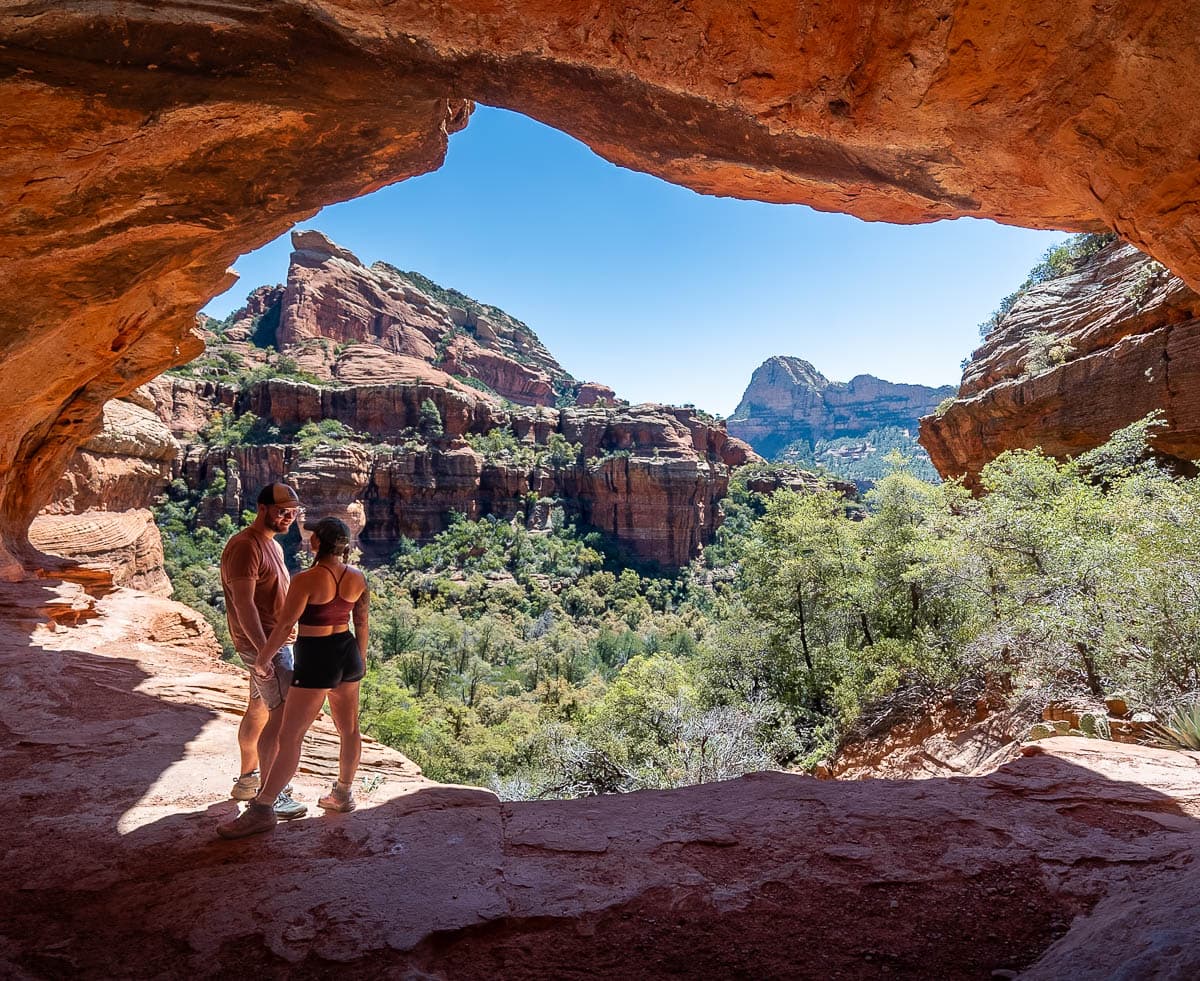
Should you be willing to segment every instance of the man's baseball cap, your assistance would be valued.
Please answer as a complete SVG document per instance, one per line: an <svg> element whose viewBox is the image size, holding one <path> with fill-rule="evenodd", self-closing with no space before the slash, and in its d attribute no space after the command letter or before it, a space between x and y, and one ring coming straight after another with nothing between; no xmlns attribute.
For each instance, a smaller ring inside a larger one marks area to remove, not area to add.
<svg viewBox="0 0 1200 981"><path fill-rule="evenodd" d="M256 501L260 505L283 507L298 507L301 503L297 493L291 486L284 483L277 482L266 485L260 492Z"/></svg>

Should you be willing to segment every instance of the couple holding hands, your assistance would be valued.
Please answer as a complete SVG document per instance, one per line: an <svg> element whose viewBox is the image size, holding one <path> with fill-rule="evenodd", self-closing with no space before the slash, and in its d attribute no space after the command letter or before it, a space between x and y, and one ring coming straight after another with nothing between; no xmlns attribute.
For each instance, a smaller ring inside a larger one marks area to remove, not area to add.
<svg viewBox="0 0 1200 981"><path fill-rule="evenodd" d="M251 670L248 706L238 731L242 770L230 795L248 803L244 812L216 828L222 838L240 838L274 829L278 820L303 816L307 808L290 797L290 781L298 766L303 738L327 699L340 740L338 780L318 805L328 811L350 811L356 807L351 787L362 750L358 719L360 682L366 671L369 594L364 573L346 563L351 541L350 529L340 520L329 517L307 526L296 490L284 483L271 483L258 494L256 520L229 540L221 556L220 569L228 626L237 651ZM312 567L290 579L276 535L283 534L298 520L302 537L315 556Z"/></svg>

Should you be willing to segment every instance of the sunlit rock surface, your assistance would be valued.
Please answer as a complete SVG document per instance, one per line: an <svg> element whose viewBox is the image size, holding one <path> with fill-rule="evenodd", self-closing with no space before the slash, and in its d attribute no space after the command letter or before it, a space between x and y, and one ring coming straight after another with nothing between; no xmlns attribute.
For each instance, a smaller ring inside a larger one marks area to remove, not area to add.
<svg viewBox="0 0 1200 981"><path fill-rule="evenodd" d="M0 665L10 682L0 713L5 732L5 880L0 892L0 969L12 977L315 976L335 970L368 977L559 978L579 972L612 977L977 978L1024 969L1032 978L1193 977L1200 969L1200 928L1192 915L1200 874L1200 769L1195 755L1072 738L1052 738L988 774L950 779L829 781L776 772L687 789L556 802L501 803L485 790L434 786L399 755L369 744L362 772L373 788L353 814L309 817L254 841L222 842L213 829L237 807L228 797L244 676L217 661L191 610L121 589L95 604L75 588L47 582L0 586ZM296 791L310 806L332 776L334 744L329 723L321 722L307 742Z"/></svg>
<svg viewBox="0 0 1200 981"><path fill-rule="evenodd" d="M966 215L1043 228L1116 229L1194 285L1200 285L1200 158L1200 73L1197 68L1200 9L1188 0L1146 6L1031 0L1014 7L954 0L899 5L879 0L849 6L836 0L568 5L538 2L439 4L137 5L79 0L30 0L0 13L0 101L4 106L5 155L0 167L0 254L7 258L0 290L0 352L6 380L0 399L0 576L20 577L28 554L26 530L76 447L98 428L103 404L198 352L191 319L205 301L229 285L228 264L329 204L438 167L449 135L466 123L472 99L521 111L580 138L607 159L707 192L842 211L872 220L911 222Z"/></svg>
<svg viewBox="0 0 1200 981"><path fill-rule="evenodd" d="M857 375L847 383L831 382L808 361L795 357L774 356L758 367L754 372L742 398L727 423L730 433L752 445L759 453L770 458L795 441L813 442L862 433L889 425L915 431L918 420L955 391L951 386L935 387L891 382L868 375Z"/></svg>
<svg viewBox="0 0 1200 981"><path fill-rule="evenodd" d="M1165 429L1154 440L1154 449L1186 466L1200 457L1200 295L1131 245L1111 244L1075 272L1034 287L1018 300L966 365L958 397L944 412L921 420L920 439L942 476L965 476L972 485L981 467L1005 450L1038 448L1058 458L1075 455L1105 443L1113 432L1155 410L1162 410Z"/></svg>

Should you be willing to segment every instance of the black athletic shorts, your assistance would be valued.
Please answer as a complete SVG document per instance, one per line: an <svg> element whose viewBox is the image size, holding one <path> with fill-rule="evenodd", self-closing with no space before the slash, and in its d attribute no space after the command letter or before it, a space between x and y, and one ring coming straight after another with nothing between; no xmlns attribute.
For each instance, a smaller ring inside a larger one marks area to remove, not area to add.
<svg viewBox="0 0 1200 981"><path fill-rule="evenodd" d="M359 681L365 676L365 665L358 649L357 640L349 630L327 636L299 637L294 645L295 661L295 671L291 686L309 689L334 689L340 684Z"/></svg>

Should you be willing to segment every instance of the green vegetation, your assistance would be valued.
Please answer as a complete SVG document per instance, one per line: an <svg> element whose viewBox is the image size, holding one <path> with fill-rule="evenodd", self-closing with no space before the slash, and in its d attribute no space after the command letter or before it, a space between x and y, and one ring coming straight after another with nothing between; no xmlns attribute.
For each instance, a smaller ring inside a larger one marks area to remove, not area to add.
<svg viewBox="0 0 1200 981"><path fill-rule="evenodd" d="M1150 725L1153 741L1160 746L1200 752L1200 701L1193 700L1175 706L1163 722Z"/></svg>
<svg viewBox="0 0 1200 981"><path fill-rule="evenodd" d="M482 434L468 434L465 438L472 448L490 462L531 469L538 467L557 469L573 466L580 460L582 453L582 443L572 443L560 433L550 433L546 444L541 445L523 442L517 438L510 426L501 426Z"/></svg>
<svg viewBox="0 0 1200 981"><path fill-rule="evenodd" d="M1074 351L1074 347L1048 332L1039 332L1030 336L1027 341L1028 353L1022 363L1025 374L1031 375L1064 364Z"/></svg>
<svg viewBox="0 0 1200 981"><path fill-rule="evenodd" d="M818 440L814 446L806 440L799 440L785 447L775 458L780 462L821 471L840 479L852 481L865 491L899 466L923 480L935 484L941 479L915 434L896 426L886 426L874 429L860 436L841 437L830 440Z"/></svg>
<svg viewBox="0 0 1200 981"><path fill-rule="evenodd" d="M232 410L222 410L213 417L199 435L200 440L209 446L220 447L232 447L240 445L261 445L287 442L296 444L301 458L310 456L323 446L337 446L369 441L371 437L366 434L356 432L333 418L279 426L248 411L237 416Z"/></svg>
<svg viewBox="0 0 1200 981"><path fill-rule="evenodd" d="M1139 307L1143 304L1152 285L1161 277L1169 275L1169 271L1166 266L1156 260L1148 259L1139 271L1137 276L1131 285L1128 294L1131 300Z"/></svg>
<svg viewBox="0 0 1200 981"><path fill-rule="evenodd" d="M1061 243L1048 249L1044 254L1040 262L1031 269L1025 281L1012 293L1002 299L998 307L979 327L980 336L986 339L1013 306L1030 288L1074 272L1106 246L1116 240L1116 233L1085 233L1070 237Z"/></svg>
<svg viewBox="0 0 1200 981"><path fill-rule="evenodd" d="M419 406L418 431L425 439L440 438L444 433L443 420L439 409L432 399L426 397Z"/></svg>
<svg viewBox="0 0 1200 981"><path fill-rule="evenodd" d="M219 572L219 557L226 541L237 529L229 516L221 516L211 528L197 520L197 499L182 480L176 480L153 510L163 543L165 570L173 586L173 598L200 612L211 625L222 648L224 659L232 659L235 653L224 616L224 601Z"/></svg>
<svg viewBox="0 0 1200 981"><path fill-rule="evenodd" d="M932 485L900 467L879 479L863 513L834 492L756 494L748 486L765 468L748 466L736 476L723 506L725 522L703 560L672 576L644 575L604 554L598 534L579 534L554 502L529 500L530 513L552 507L548 531L529 530L523 518L457 519L425 545L407 543L386 566L371 569L373 630L362 717L365 731L411 756L433 779L489 784L508 798L558 796L676 786L771 766L803 766L825 757L846 737L873 733L943 697L973 699L987 686L1036 701L1120 690L1138 707L1161 711L1196 700L1200 686L1200 479L1177 479L1157 467L1146 448L1158 421L1150 416L1075 461L1057 462L1036 451L1006 452L982 471L983 496L974 499L957 483ZM177 593L223 630L215 559L233 524L223 518L210 531L197 521L204 505L176 486L157 512ZM497 432L493 453L528 452L510 433ZM1167 726L1190 733L1182 713Z"/></svg>

